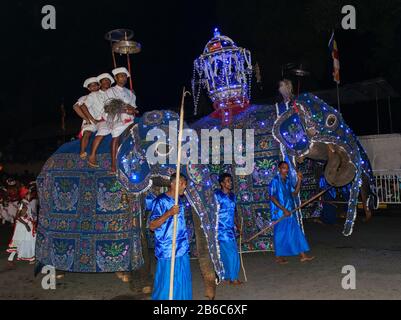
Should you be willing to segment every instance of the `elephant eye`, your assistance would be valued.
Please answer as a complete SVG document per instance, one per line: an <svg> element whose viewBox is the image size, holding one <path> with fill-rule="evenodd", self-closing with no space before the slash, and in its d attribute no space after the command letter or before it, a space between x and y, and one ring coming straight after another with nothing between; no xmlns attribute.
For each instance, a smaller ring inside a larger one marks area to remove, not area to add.
<svg viewBox="0 0 401 320"><path fill-rule="evenodd" d="M330 114L326 119L326 121L325 126L331 129L335 129L337 127L338 123L338 119L336 115L332 114Z"/></svg>

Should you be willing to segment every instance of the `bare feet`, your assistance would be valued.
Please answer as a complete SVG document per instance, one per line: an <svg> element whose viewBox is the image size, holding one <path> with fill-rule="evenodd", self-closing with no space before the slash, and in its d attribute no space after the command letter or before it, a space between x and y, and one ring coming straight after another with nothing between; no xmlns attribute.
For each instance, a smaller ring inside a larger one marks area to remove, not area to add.
<svg viewBox="0 0 401 320"><path fill-rule="evenodd" d="M65 276L65 272L61 271L57 271L56 279L63 279Z"/></svg>
<svg viewBox="0 0 401 320"><path fill-rule="evenodd" d="M147 286L143 288L142 291L144 294L151 294L152 292L152 288L151 286Z"/></svg>
<svg viewBox="0 0 401 320"><path fill-rule="evenodd" d="M85 152L81 152L80 154L80 158L83 160L85 160L87 156L87 153Z"/></svg>
<svg viewBox="0 0 401 320"><path fill-rule="evenodd" d="M235 281L230 281L230 285L238 286L243 284L244 283L238 280L233 280Z"/></svg>
<svg viewBox="0 0 401 320"><path fill-rule="evenodd" d="M288 262L285 258L281 257L276 257L276 263L281 265L285 265L289 263Z"/></svg>
<svg viewBox="0 0 401 320"><path fill-rule="evenodd" d="M89 167L94 168L99 168L99 166L96 162L96 157L90 156L88 159L87 164L88 162Z"/></svg>
<svg viewBox="0 0 401 320"><path fill-rule="evenodd" d="M310 257L305 254L301 254L300 257L300 262L302 263L311 261L315 259L315 257L314 256L310 256Z"/></svg>
<svg viewBox="0 0 401 320"><path fill-rule="evenodd" d="M123 278L124 274L123 272L117 272L115 273L118 278L121 279Z"/></svg>

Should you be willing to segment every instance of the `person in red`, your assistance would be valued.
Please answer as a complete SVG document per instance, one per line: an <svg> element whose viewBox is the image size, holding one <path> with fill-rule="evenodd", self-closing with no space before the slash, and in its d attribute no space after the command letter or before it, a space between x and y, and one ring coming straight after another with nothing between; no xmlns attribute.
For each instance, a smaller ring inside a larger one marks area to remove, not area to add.
<svg viewBox="0 0 401 320"><path fill-rule="evenodd" d="M31 208L29 204L30 193L28 188L22 187L19 192L20 198L21 198L15 220L15 225L13 235L8 247L7 252L10 253L8 260L9 266L13 266L15 257L17 254L17 260L29 261L30 263L34 263L35 259L35 250L36 232Z"/></svg>

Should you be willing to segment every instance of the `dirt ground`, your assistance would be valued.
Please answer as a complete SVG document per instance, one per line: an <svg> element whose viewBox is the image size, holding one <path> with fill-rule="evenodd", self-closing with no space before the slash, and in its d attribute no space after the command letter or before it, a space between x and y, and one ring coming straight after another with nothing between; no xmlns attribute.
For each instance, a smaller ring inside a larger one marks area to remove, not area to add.
<svg viewBox="0 0 401 320"><path fill-rule="evenodd" d="M311 254L316 255L316 260L308 264L302 264L295 258L291 258L289 265L281 266L274 263L273 253L260 253L244 254L244 263L249 281L240 287L233 287L223 284L218 287L216 299L249 300L313 299L392 299L401 299L401 210L396 210L391 214L378 213L368 225L357 221L353 236L346 238L341 233L341 226L324 226L310 222L305 223L305 230L312 250ZM34 279L32 266L25 262L18 262L15 270L7 270L7 255L5 251L11 232L11 226L0 226L0 299L134 299L133 294L128 285L122 282L113 274L84 274L68 273L64 279L57 281L56 290L44 290L41 286L41 275ZM356 270L356 290L343 290L341 284L342 279L345 275L340 272L345 265L353 265ZM197 260L192 260L193 292L194 299L203 299L203 285Z"/></svg>

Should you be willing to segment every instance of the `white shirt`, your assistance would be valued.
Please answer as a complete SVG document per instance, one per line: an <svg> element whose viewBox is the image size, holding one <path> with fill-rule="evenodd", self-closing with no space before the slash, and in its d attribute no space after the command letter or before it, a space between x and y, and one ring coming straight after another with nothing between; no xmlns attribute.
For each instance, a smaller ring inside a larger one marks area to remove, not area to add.
<svg viewBox="0 0 401 320"><path fill-rule="evenodd" d="M121 87L117 85L113 87L109 88L106 92L107 97L110 99L114 98L116 99L120 99L125 103L130 105L135 108L137 107L136 104L136 98L135 94L128 89L124 87Z"/></svg>
<svg viewBox="0 0 401 320"><path fill-rule="evenodd" d="M98 90L98 91L90 93L87 97L84 102L93 118L96 120L101 120L101 119L105 120L106 118L104 110L104 105L106 101L108 98L106 93L107 91Z"/></svg>
<svg viewBox="0 0 401 320"><path fill-rule="evenodd" d="M85 103L85 101L88 96L89 95L85 95L85 96L80 97L76 103L74 104L80 106Z"/></svg>

